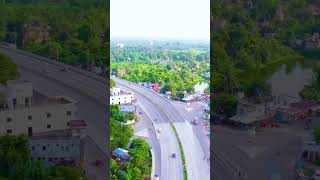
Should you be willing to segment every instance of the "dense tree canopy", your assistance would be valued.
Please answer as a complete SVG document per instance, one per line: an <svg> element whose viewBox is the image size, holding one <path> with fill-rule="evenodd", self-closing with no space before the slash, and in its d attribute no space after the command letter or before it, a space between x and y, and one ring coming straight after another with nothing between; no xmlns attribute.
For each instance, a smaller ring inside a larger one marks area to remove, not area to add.
<svg viewBox="0 0 320 180"><path fill-rule="evenodd" d="M18 72L16 64L13 63L10 58L5 55L0 53L0 83L4 84L8 80L12 80L17 78L18 76Z"/></svg>
<svg viewBox="0 0 320 180"><path fill-rule="evenodd" d="M107 33L109 30L109 18L106 9L108 6L107 1L95 0L83 0L77 1L69 0L49 1L31 0L33 1L13 0L8 0L0 2L0 40L4 40L8 42L15 43L20 47L42 55L50 57L71 64L79 64L83 66L94 63L100 66L105 66L108 55L108 38Z"/></svg>

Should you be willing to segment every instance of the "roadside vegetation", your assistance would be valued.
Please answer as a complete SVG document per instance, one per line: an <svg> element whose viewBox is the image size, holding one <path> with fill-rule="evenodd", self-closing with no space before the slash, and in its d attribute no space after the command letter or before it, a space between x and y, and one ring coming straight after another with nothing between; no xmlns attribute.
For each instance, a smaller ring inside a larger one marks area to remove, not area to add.
<svg viewBox="0 0 320 180"><path fill-rule="evenodd" d="M110 139L111 151L117 148L121 148L129 150L129 155L133 158L129 161L124 163L117 163L114 159L110 159L110 180L143 180L146 178L150 177L151 173L152 159L150 151L150 147L148 143L144 139L138 138L133 138L134 131L130 125L123 125L121 124L128 115L123 114L119 110L118 105L111 105L110 110L111 113L110 118ZM128 116L133 116L132 114Z"/></svg>
<svg viewBox="0 0 320 180"><path fill-rule="evenodd" d="M5 84L7 80L11 80L16 79L19 75L16 64L14 64L10 58L5 55L0 53L0 82L1 84Z"/></svg>
<svg viewBox="0 0 320 180"><path fill-rule="evenodd" d="M176 129L172 123L171 125L177 139L179 144L179 148L181 156L182 163L183 169L183 178L184 180L188 180L188 176L186 162L184 152L181 141L180 140Z"/></svg>

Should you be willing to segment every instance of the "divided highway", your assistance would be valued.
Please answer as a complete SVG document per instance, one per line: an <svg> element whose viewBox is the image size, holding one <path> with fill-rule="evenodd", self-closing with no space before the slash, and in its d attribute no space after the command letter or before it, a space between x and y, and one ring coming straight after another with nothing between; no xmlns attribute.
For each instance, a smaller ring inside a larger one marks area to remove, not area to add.
<svg viewBox="0 0 320 180"><path fill-rule="evenodd" d="M197 138L196 137L190 124L184 119L173 105L158 94L134 83L123 80L114 77L114 79L117 85L121 86L129 89L135 93L144 96L157 105L158 109L163 112L162 115L157 117L161 119L161 123L170 125L168 124L172 123L174 125L178 133L184 151L186 162L188 177L188 179L193 180L210 180L210 167L209 169L210 164L209 160L205 159L205 154L202 149ZM169 135L173 138L174 136Z"/></svg>

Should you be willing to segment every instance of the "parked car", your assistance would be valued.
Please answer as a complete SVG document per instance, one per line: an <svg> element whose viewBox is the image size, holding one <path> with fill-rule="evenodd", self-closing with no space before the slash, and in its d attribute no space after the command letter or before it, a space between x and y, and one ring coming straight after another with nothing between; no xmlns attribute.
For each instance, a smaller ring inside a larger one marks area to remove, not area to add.
<svg viewBox="0 0 320 180"><path fill-rule="evenodd" d="M174 152L172 155L172 158L176 158L176 154Z"/></svg>
<svg viewBox="0 0 320 180"><path fill-rule="evenodd" d="M160 180L159 175L154 175L154 176L153 180Z"/></svg>

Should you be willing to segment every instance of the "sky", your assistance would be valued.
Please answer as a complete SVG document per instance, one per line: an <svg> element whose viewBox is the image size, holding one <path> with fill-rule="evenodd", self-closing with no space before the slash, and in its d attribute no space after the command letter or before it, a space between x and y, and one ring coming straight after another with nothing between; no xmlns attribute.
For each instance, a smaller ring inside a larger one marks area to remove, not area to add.
<svg viewBox="0 0 320 180"><path fill-rule="evenodd" d="M210 40L210 0L111 0L110 24L111 38L151 39L169 39L182 40L186 39L199 40Z"/></svg>

